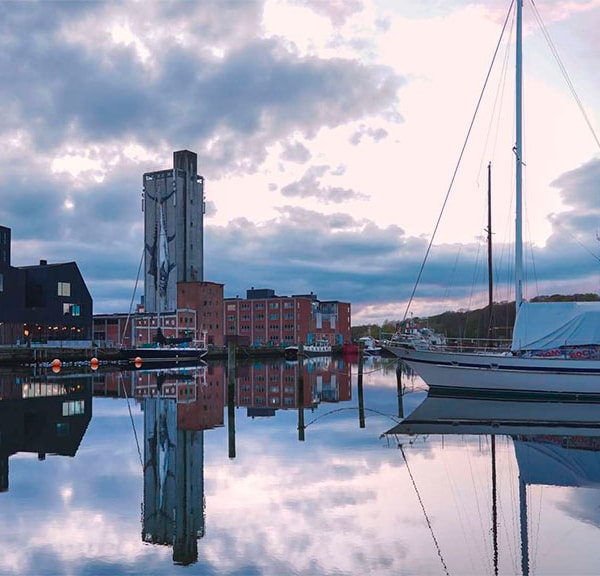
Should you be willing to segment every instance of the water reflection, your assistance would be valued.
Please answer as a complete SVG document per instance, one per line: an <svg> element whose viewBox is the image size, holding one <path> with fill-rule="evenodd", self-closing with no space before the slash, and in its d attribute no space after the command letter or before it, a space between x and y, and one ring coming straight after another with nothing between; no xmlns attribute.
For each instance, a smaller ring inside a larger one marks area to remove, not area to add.
<svg viewBox="0 0 600 576"><path fill-rule="evenodd" d="M295 410L297 414L298 441L305 441L305 411L313 412L320 404L351 401L351 364L341 359L315 357L296 361L271 361L203 364L195 367L181 367L99 374L94 381L94 394L132 398L139 404L143 414L143 474L144 480L142 526L143 542L173 547L173 560L175 564L188 565L198 561L198 541L205 533L204 456L204 431L224 426L224 409L227 404L228 458L236 458L235 418L237 409L244 409L247 418L273 418L279 410ZM372 360L369 365L372 369L377 366Z"/></svg>
<svg viewBox="0 0 600 576"><path fill-rule="evenodd" d="M600 404L596 402L555 402L543 400L520 400L466 396L456 397L431 391L425 399L411 414L385 433L396 438L409 473L410 465L407 450L423 441L432 442L438 434L442 438L473 435L486 438L489 443L491 482L490 498L493 572L498 575L500 567L497 464L496 459L496 440L503 437L512 443L517 468L513 483L518 486L518 510L514 519L518 527L520 559L519 574L528 575L536 565L531 559L529 490L540 487L571 488L582 488L595 490L600 498ZM438 546L438 555L447 572L441 549ZM415 492L419 490L415 482Z"/></svg>
<svg viewBox="0 0 600 576"><path fill-rule="evenodd" d="M35 453L40 461L45 460L47 454L66 456L75 456L92 416L92 399L91 374L73 374L66 376L57 376L53 373L37 375L27 372L16 375L12 372L0 372L0 492L7 492L9 488L9 458L18 453Z"/></svg>
<svg viewBox="0 0 600 576"><path fill-rule="evenodd" d="M11 490L0 495L0 574L176 574L184 570L190 574L415 574L461 574L594 574L600 561L600 550L596 545L600 523L600 406L586 403L553 403L428 396L419 379L386 360L375 358L361 365L331 358L289 363L276 361L216 363L190 368L110 372L105 369L43 374L22 373L4 377L0 405L0 448L11 455ZM16 410L15 398L31 408L37 400L58 402L43 418L49 423L70 422L70 447L50 444L56 440L50 433L40 435L47 446L25 442L11 420L31 409ZM73 423L87 417L87 423L77 430ZM36 454L58 454L37 462Z"/></svg>

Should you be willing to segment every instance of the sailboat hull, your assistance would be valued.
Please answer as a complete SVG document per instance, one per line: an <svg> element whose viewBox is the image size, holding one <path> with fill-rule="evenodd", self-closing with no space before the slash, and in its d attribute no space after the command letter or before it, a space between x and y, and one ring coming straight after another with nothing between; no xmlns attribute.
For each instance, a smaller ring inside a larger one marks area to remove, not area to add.
<svg viewBox="0 0 600 576"><path fill-rule="evenodd" d="M121 357L130 362L134 362L139 359L144 363L150 362L154 363L165 362L175 363L188 362L196 362L203 358L208 353L207 349L188 348L150 347L143 347L141 348L121 349Z"/></svg>
<svg viewBox="0 0 600 576"><path fill-rule="evenodd" d="M580 360L549 358L530 358L505 354L487 354L393 349L393 353L400 358L420 376L430 388L481 395L500 395L516 397L525 397L529 395L536 397L542 395L549 398L587 397L600 399L600 362L595 360Z"/></svg>

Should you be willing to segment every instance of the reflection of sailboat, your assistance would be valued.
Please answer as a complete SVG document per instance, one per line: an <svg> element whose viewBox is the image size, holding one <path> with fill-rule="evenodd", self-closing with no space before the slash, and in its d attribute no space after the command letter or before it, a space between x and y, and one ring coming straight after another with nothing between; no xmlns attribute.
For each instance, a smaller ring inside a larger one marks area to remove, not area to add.
<svg viewBox="0 0 600 576"><path fill-rule="evenodd" d="M468 397L435 396L430 392L426 399L407 417L387 432L387 434L487 434L522 435L535 435L600 436L600 404L583 402L558 402L502 400Z"/></svg>
<svg viewBox="0 0 600 576"><path fill-rule="evenodd" d="M529 574L530 566L528 532L527 486L546 485L569 487L591 487L600 488L600 404L580 402L557 402L502 400L468 397L434 396L430 394L410 415L385 433L389 435L490 435L492 442L492 460L493 492L492 496L495 574L498 571L497 527L495 473L495 440L497 435L511 436L519 472L519 513L521 544L521 570L524 575Z"/></svg>
<svg viewBox="0 0 600 576"><path fill-rule="evenodd" d="M14 375L3 375L0 379L0 492L8 491L9 482L9 457L20 452L37 453L40 460L45 460L47 453L63 456L74 456L79 447L91 418L92 410L92 398L91 377L46 375L18 377Z"/></svg>

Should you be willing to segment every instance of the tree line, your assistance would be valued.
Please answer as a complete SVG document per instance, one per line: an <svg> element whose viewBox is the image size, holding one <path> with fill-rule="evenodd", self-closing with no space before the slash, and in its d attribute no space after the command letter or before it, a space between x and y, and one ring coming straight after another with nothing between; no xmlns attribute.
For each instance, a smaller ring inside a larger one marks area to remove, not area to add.
<svg viewBox="0 0 600 576"><path fill-rule="evenodd" d="M437 315L422 318L414 317L404 322L412 322L422 327L426 327L451 339L479 339L483 338L506 339L512 339L512 329L515 319L515 301L493 303L491 313L489 306L474 310L467 310L447 311ZM362 336L370 335L375 338L389 338L404 323L400 320L385 320L381 325L375 324L352 326L352 339L355 341ZM600 296L595 293L580 293L582 294L564 295L559 294L540 296L530 299L533 302L600 301Z"/></svg>

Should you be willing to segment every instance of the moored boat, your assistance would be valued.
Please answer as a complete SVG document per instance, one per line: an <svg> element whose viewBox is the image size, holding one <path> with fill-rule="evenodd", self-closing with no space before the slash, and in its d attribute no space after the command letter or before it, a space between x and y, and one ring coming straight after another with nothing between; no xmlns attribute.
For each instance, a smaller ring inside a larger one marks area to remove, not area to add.
<svg viewBox="0 0 600 576"><path fill-rule="evenodd" d="M522 181L523 154L522 147L522 1L516 4L517 55L516 66L516 142L513 149L516 166L515 189L516 224L515 237L515 296L516 318L510 351L485 351L468 353L445 349L435 349L431 346L402 346L389 341L384 348L404 361L421 376L430 387L477 394L532 395L600 397L600 302L525 302L523 298Z"/></svg>

